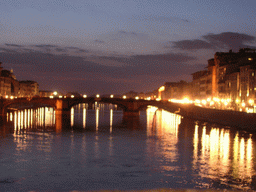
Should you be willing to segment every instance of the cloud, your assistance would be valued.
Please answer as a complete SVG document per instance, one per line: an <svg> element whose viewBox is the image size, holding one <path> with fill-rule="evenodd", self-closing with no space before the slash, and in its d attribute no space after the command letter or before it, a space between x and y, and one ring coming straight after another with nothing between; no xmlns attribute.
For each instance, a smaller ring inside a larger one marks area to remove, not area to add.
<svg viewBox="0 0 256 192"><path fill-rule="evenodd" d="M250 43L255 43L256 38L253 36L239 33L229 32L223 32L225 33L215 34L209 34L202 36L203 40L198 39L190 40L184 40L173 42L173 48L177 48L185 50L189 50L210 49L223 49L227 50L231 49L235 51L237 51L241 48L256 48L255 46L251 46L247 44ZM168 45L167 48L169 48Z"/></svg>
<svg viewBox="0 0 256 192"><path fill-rule="evenodd" d="M14 44L9 44L5 43L6 46L17 47L24 47L22 45Z"/></svg>
<svg viewBox="0 0 256 192"><path fill-rule="evenodd" d="M33 45L36 47L49 48L54 48L59 46L56 45L44 44L41 44L37 45Z"/></svg>
<svg viewBox="0 0 256 192"><path fill-rule="evenodd" d="M185 63L188 61L193 61L197 58L183 54L173 54L175 53L152 55L138 55L129 57L123 56L116 57L112 56L111 57L103 56L86 57L65 55L58 55L36 51L34 52L14 52L6 51L4 52L0 52L0 56L3 63L8 63L14 65L12 66L23 64L23 70L40 73L45 72L54 72L58 73L65 72L70 72L74 73L80 72L84 72L85 75L91 73L96 73L107 75L110 77L119 78L134 78L143 75L163 76L167 76L176 74L181 73L192 73L187 71L193 71L199 66L191 66Z"/></svg>
<svg viewBox="0 0 256 192"><path fill-rule="evenodd" d="M66 52L66 50L62 48L56 48L55 50L58 52Z"/></svg>
<svg viewBox="0 0 256 192"><path fill-rule="evenodd" d="M209 34L202 37L207 40L211 44L214 46L221 48L225 48L232 49L236 51L242 48L248 47L249 48L256 48L245 44L248 43L255 43L256 38L253 36L248 35L244 34L237 33L231 32L223 32L225 33L215 34Z"/></svg>
<svg viewBox="0 0 256 192"><path fill-rule="evenodd" d="M87 49L83 49L76 47L64 47L69 50L74 50L76 54L77 53L87 53L91 52Z"/></svg>
<svg viewBox="0 0 256 192"><path fill-rule="evenodd" d="M12 49L0 48L0 54L2 52L11 53L15 53L18 52Z"/></svg>
<svg viewBox="0 0 256 192"><path fill-rule="evenodd" d="M185 40L174 42L173 41L174 46L172 47L181 49L185 50L189 50L202 49L212 49L214 46L211 44L205 41L201 40L197 40L199 39L195 40Z"/></svg>
<svg viewBox="0 0 256 192"><path fill-rule="evenodd" d="M91 91L108 92L116 93L115 90L127 92L132 89L146 92L155 89L166 81L172 80L176 77L190 77L192 73L203 68L203 65L190 65L186 63L198 61L196 57L180 53L156 53L140 54L128 56L126 54L120 55L120 51L114 55L112 50L110 55L102 54L91 54L86 56L83 52L88 52L88 50L77 47L63 47L56 45L45 45L32 46L16 47L6 46L1 48L0 57L4 67L13 68L16 76L18 80L33 80L38 81L41 89L56 89L53 87L61 87L65 90L70 91L75 91L86 90L89 86ZM119 34L136 37L142 34L131 34L131 32L120 33ZM51 50L46 53L45 49Z"/></svg>

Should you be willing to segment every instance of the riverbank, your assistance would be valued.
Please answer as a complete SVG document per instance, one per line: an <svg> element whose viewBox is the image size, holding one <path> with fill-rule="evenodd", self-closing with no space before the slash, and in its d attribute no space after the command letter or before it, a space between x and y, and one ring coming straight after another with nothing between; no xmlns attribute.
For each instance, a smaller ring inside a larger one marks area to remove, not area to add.
<svg viewBox="0 0 256 192"><path fill-rule="evenodd" d="M182 105L181 103L180 107L180 111L177 113L183 116L188 118L193 119L210 122L232 127L242 130L249 131L253 133L256 133L256 114L252 113L248 113L236 111L226 110L222 110L206 108L190 105Z"/></svg>

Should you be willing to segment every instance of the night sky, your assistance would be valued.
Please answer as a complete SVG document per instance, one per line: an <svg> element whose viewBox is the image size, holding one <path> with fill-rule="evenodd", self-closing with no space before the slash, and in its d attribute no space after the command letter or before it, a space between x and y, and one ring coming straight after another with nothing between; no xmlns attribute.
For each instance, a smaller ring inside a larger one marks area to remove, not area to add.
<svg viewBox="0 0 256 192"><path fill-rule="evenodd" d="M191 81L191 73L204 69L207 65L207 60L213 58L215 52L227 51L231 50L236 51L244 47L256 48L256 0L250 0L148 0L120 0L114 1L100 0L0 0L0 60L4 69L12 69L18 80L33 80L38 82L40 90L50 90L64 93L76 91L83 94L112 94L123 93L133 90L137 92L149 92L155 90L166 82L183 80Z"/></svg>

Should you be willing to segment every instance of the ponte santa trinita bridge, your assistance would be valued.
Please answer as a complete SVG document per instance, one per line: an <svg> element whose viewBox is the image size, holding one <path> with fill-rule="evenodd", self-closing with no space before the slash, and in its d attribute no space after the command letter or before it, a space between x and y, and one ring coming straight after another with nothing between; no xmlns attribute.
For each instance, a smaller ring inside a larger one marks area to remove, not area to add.
<svg viewBox="0 0 256 192"><path fill-rule="evenodd" d="M87 103L90 109L95 102L99 103L114 104L123 109L123 115L127 117L134 117L139 116L141 110L145 109L149 106L154 106L167 111L178 114L184 117L207 122L216 123L254 132L256 132L256 114L248 114L244 112L221 110L206 108L199 107L192 104L183 104L166 101L147 100L139 99L138 100L134 99L109 98L105 97L99 98L89 97L85 98L81 97L54 98L44 97L35 97L31 98L26 98L4 99L0 99L0 106L2 119L4 117L9 107L13 105L17 105L22 104L30 106L33 105L34 107L49 106L55 108L56 122L56 126L58 126L57 124L70 123L70 116L71 108L76 105L83 103Z"/></svg>

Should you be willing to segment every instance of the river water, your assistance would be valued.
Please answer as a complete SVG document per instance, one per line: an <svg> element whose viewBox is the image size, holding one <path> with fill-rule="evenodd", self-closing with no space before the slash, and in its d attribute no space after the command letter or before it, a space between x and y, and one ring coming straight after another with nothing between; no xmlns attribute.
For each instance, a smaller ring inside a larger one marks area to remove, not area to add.
<svg viewBox="0 0 256 192"><path fill-rule="evenodd" d="M27 109L9 112L5 121L1 121L0 132L0 191L66 191L77 190L81 191L90 190L120 190L179 189L205 189L256 190L256 134L235 131L231 128L203 122L190 120L163 110L152 108L142 111L139 117L123 117L123 113L116 106L99 104L92 109L88 109L88 105L80 104L71 109L70 125L62 125L62 127L56 127L56 118L53 108Z"/></svg>

